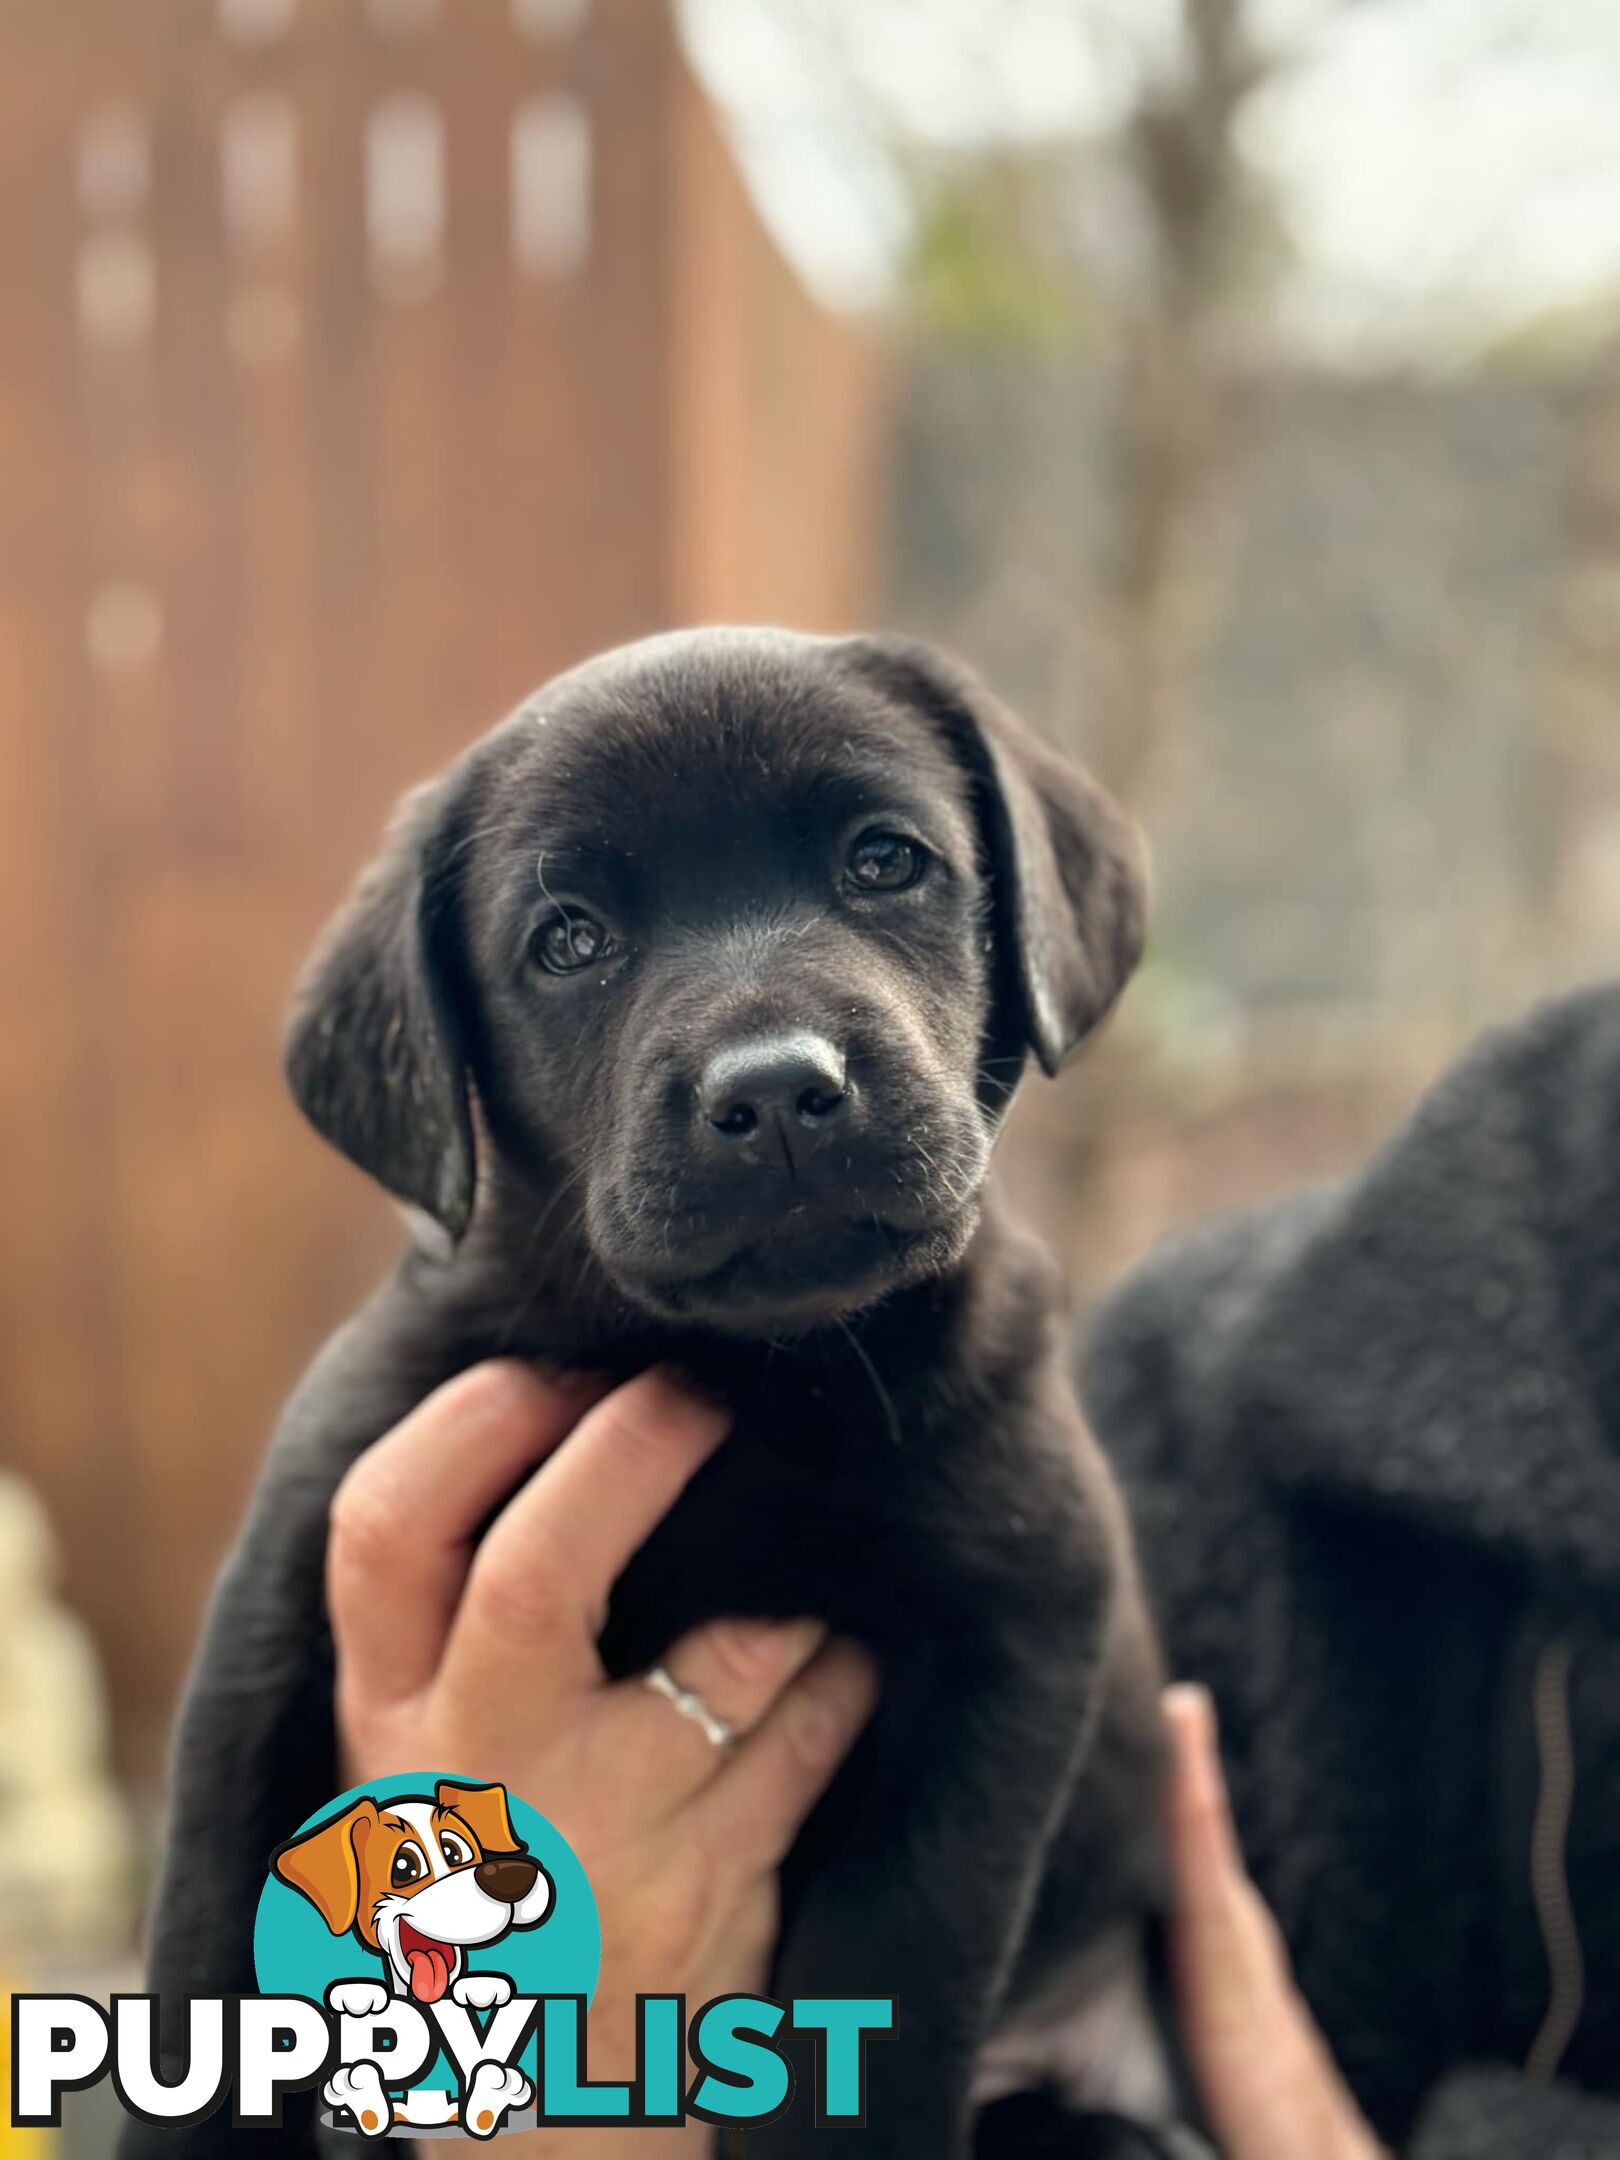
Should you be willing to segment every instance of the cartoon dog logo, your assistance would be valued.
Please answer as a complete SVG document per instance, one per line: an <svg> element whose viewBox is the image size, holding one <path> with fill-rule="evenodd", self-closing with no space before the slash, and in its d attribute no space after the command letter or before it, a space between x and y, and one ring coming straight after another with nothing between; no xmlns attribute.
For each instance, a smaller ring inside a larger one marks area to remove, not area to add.
<svg viewBox="0 0 1620 2160"><path fill-rule="evenodd" d="M270 1858L274 1875L313 1904L333 1936L349 1934L383 1962L387 1982L341 1982L327 1994L333 2009L355 2016L378 2015L392 1994L428 2007L446 1996L462 2008L485 2011L510 2001L515 1990L507 1975L468 1971L467 1953L544 1922L554 1907L554 1884L514 1831L505 1788L437 1782L432 1796L355 1800L340 1814L282 1844ZM423 2089L389 2101L374 2063L339 2068L322 2092L335 2115L344 2110L366 2136L385 2135L393 2123L417 2128L450 2126L459 2115L455 2096ZM490 2136L507 2110L533 2097L522 2073L485 2061L475 2071L462 2127L476 2135Z"/></svg>

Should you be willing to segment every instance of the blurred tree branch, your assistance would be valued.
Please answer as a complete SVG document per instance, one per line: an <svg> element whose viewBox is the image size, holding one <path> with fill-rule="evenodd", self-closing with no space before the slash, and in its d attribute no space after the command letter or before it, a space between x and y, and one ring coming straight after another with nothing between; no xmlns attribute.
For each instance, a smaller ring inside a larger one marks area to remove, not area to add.
<svg viewBox="0 0 1620 2160"><path fill-rule="evenodd" d="M1011 357L1019 393L1004 406L995 471L961 481L995 523L986 571L945 632L986 659L1031 631L1021 654L1034 714L1077 749L1138 817L1148 817L1194 726L1188 680L1226 556L1213 525L1223 389L1221 331L1267 221L1238 139L1243 110L1268 73L1251 36L1248 0L1175 0L1167 46L1128 0L1042 0L1061 9L1122 97L1104 131L1041 139L995 134L996 39L1005 21L985 15L974 72L987 104L986 133L969 147L907 137L853 50L843 54L844 87L904 174L915 217L907 303L921 340L962 355L990 382ZM1142 1093L1142 1038L1118 1033L1061 1088L1027 1104L1028 1148L1066 1197L1061 1219L1042 1211L1078 1281L1088 1279L1084 1241L1118 1124ZM1108 455L1093 510L1081 519L1050 466L1051 397L1075 404L1093 395ZM1074 540L1083 526L1095 536L1088 555ZM814 24L803 12L795 18L808 44ZM961 20L942 6L942 32Z"/></svg>
<svg viewBox="0 0 1620 2160"><path fill-rule="evenodd" d="M1117 528L1112 590L1116 683L1091 752L1100 776L1140 813L1185 721L1185 687L1200 579L1197 561L1200 514L1210 476L1219 393L1212 341L1234 264L1247 192L1235 135L1238 116L1264 75L1245 26L1244 0L1182 0L1180 62L1167 83L1146 82L1125 129L1125 152L1147 214L1150 254L1143 293L1126 326Z"/></svg>
<svg viewBox="0 0 1620 2160"><path fill-rule="evenodd" d="M1124 154L1144 209L1148 246L1147 272L1123 326L1116 490L1104 602L1108 662L1101 710L1088 738L1089 759L1100 778L1143 820L1175 764L1192 720L1189 680L1221 550L1210 545L1209 525L1222 392L1217 334L1240 255L1251 198L1236 135L1240 114L1266 73L1248 34L1245 0L1181 0L1178 55L1166 79L1145 78L1122 135ZM1092 1287L1096 1271L1087 1233L1099 1205L1099 1184L1123 1120L1140 1101L1144 1080L1140 1042L1116 1033L1048 1106L1037 1144L1060 1157L1071 1200L1064 1259L1077 1284Z"/></svg>

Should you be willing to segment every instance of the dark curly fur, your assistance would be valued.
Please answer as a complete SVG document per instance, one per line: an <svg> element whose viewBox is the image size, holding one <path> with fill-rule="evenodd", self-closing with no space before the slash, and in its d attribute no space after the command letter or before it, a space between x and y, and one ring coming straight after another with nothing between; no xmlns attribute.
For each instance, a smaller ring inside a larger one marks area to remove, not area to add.
<svg viewBox="0 0 1620 2160"><path fill-rule="evenodd" d="M1600 990L1556 1003L1481 1045L1362 1177L1198 1233L1153 1260L1098 1318L1086 1356L1085 1399L1127 1493L1172 1668L1214 1688L1242 1839L1333 2050L1377 2128L1413 2160L1591 2160L1620 2153L1620 991ZM1530 1892L1529 1859L1539 1774L1530 1703L1541 1653L1559 1639L1572 1646L1570 1706L1577 1769L1566 1864L1585 1960L1585 2007L1553 2084L1522 2069L1548 2005L1549 1975Z"/></svg>

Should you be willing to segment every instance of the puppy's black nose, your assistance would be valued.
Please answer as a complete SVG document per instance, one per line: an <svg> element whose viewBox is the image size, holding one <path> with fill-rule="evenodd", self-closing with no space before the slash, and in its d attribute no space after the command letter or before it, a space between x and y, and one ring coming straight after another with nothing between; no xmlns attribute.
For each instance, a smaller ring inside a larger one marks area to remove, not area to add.
<svg viewBox="0 0 1620 2160"><path fill-rule="evenodd" d="M797 1126L817 1131L833 1123L846 1108L849 1098L844 1059L832 1043L809 1030L796 1030L754 1039L719 1051L708 1063L697 1085L700 1114L722 1140L741 1141L768 1125Z"/></svg>
<svg viewBox="0 0 1620 2160"><path fill-rule="evenodd" d="M518 1904L532 1888L538 1875L538 1863L525 1854L510 1853L487 1858L479 1862L474 1869L474 1878L479 1888L501 1903Z"/></svg>

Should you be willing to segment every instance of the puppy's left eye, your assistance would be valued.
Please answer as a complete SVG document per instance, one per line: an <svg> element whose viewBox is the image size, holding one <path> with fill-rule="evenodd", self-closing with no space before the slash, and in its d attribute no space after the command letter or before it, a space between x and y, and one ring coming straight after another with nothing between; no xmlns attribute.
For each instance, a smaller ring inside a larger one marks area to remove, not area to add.
<svg viewBox="0 0 1620 2160"><path fill-rule="evenodd" d="M468 1847L457 1837L450 1833L441 1831L439 1835L439 1844L447 1865L453 1868L461 1867L471 1861L473 1856Z"/></svg>
<svg viewBox="0 0 1620 2160"><path fill-rule="evenodd" d="M852 886L864 892L898 892L918 883L927 867L928 853L922 844L900 833L880 828L863 834L850 849L845 873Z"/></svg>

